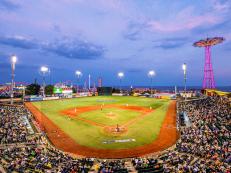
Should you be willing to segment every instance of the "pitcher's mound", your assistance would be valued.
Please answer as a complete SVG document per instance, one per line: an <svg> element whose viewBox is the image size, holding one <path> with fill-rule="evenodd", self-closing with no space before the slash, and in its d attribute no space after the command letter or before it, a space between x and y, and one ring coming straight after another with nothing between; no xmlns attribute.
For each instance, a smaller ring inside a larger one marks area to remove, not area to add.
<svg viewBox="0 0 231 173"><path fill-rule="evenodd" d="M115 113L111 112L105 114L109 117L115 117L117 115Z"/></svg>
<svg viewBox="0 0 231 173"><path fill-rule="evenodd" d="M104 127L104 132L105 132L110 135L113 136L119 136L127 132L127 130L128 130L126 126L118 126L120 127L114 126L108 126Z"/></svg>

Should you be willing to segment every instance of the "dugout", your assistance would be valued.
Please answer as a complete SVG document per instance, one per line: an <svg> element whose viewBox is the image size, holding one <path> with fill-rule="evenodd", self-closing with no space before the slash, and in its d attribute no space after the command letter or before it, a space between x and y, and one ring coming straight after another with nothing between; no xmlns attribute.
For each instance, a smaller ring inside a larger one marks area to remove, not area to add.
<svg viewBox="0 0 231 173"><path fill-rule="evenodd" d="M99 96L111 96L112 94L112 87L97 87L97 91Z"/></svg>

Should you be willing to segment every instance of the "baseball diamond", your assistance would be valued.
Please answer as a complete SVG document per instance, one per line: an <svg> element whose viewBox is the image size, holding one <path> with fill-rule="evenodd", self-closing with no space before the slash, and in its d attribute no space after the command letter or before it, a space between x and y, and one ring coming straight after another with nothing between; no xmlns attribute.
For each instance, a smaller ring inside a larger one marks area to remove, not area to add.
<svg viewBox="0 0 231 173"><path fill-rule="evenodd" d="M176 121L175 101L160 99L149 98L109 96L105 97L100 96L96 97L80 98L66 100L62 100L28 103L26 105L34 115L36 119L47 134L51 142L58 148L68 152L83 156L107 158L118 158L140 156L153 152L158 152L171 146L176 142L178 135L175 127ZM114 142L106 143L103 141L120 140L125 140L127 139L135 139L127 142ZM105 102L98 102L98 100L105 100ZM173 128L165 128L165 126L170 126ZM109 100L116 100L113 103Z"/></svg>

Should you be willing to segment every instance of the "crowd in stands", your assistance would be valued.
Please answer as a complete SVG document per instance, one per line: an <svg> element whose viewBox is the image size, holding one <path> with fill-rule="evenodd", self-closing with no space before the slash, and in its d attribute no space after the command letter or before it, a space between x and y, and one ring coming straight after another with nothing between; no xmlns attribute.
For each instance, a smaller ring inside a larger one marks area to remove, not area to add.
<svg viewBox="0 0 231 173"><path fill-rule="evenodd" d="M123 173L127 173L128 171L125 166L125 161L121 160L113 160L115 161L111 160L113 161L101 161L99 167L98 172L107 173L116 173L114 172Z"/></svg>
<svg viewBox="0 0 231 173"><path fill-rule="evenodd" d="M190 127L181 129L181 137L179 141L176 146L178 152L183 153L187 153L194 156L202 159L203 163L210 172L224 172L230 167L231 161L231 147L230 143L231 135L231 109L229 100L225 97L213 96L215 97L209 97L200 100L192 101L186 104L181 104L179 108L181 111L185 110L192 124Z"/></svg>
<svg viewBox="0 0 231 173"><path fill-rule="evenodd" d="M32 146L9 147L11 148L4 149L0 149L0 155L2 159L2 164L4 168L10 172L16 171L17 172L60 172L64 173L75 172L87 172L91 167L93 163L91 160L85 159L74 159L66 154L63 153L51 148L42 146L34 145L30 145Z"/></svg>
<svg viewBox="0 0 231 173"><path fill-rule="evenodd" d="M229 100L224 97L215 96L191 101L178 103L178 112L185 112L190 120L190 126L180 126L180 138L177 142L175 147L163 152L162 154L144 158L134 158L129 160L138 173L178 172L181 173L187 172L192 173L203 172L230 173L231 157L231 146L230 142L231 136L231 108ZM49 143L44 135L35 133L33 134L29 133L27 121L25 123L25 116L30 123L31 115L23 106L6 106L0 105L0 166L7 172L37 172L78 173L92 172L105 173L127 173L128 171L124 160L104 160L80 158L76 158L56 149Z"/></svg>
<svg viewBox="0 0 231 173"><path fill-rule="evenodd" d="M152 159L141 158L132 160L133 164L139 172L140 169L148 169L147 172L162 172L157 169L153 170L153 168L159 167L163 166L165 172L191 172L195 173L199 172L230 173L231 167L231 120L231 106L228 98L216 96L217 97L209 97L202 99L187 102L186 104L183 102L178 104L178 111L180 112L185 111L191 122L191 125L188 127L184 126L180 128L180 138L176 144L176 147L172 150L167 151L166 153L152 158Z"/></svg>
<svg viewBox="0 0 231 173"><path fill-rule="evenodd" d="M23 122L23 116L21 115L28 115L28 113L26 109L21 106L17 107L9 106L5 106L0 109L1 116L0 117L0 144L15 143L22 142L26 142L28 139L28 133L25 122ZM17 112L17 114L14 113Z"/></svg>
<svg viewBox="0 0 231 173"><path fill-rule="evenodd" d="M164 171L163 167L163 163L159 162L157 159L151 158L142 158L144 159L138 158L134 158L133 160L132 158L132 163L135 168L137 171L139 173L148 172L146 173L153 172L162 172Z"/></svg>

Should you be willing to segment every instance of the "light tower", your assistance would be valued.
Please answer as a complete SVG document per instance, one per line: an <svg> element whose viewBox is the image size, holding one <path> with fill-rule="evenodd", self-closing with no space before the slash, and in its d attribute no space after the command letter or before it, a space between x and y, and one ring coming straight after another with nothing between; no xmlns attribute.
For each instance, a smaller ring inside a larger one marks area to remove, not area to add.
<svg viewBox="0 0 231 173"><path fill-rule="evenodd" d="M49 68L47 66L43 66L40 68L40 72L43 78L43 82L42 93L43 97L45 97L45 88L46 86L45 81L45 77L49 72Z"/></svg>
<svg viewBox="0 0 231 173"><path fill-rule="evenodd" d="M153 78L156 74L154 70L150 70L148 73L148 76L151 80L151 90L150 91L152 97L152 89L153 85L152 87Z"/></svg>
<svg viewBox="0 0 231 173"><path fill-rule="evenodd" d="M79 82L81 75L82 77L82 72L78 70L76 70L75 74L77 77L77 94L79 90Z"/></svg>
<svg viewBox="0 0 231 173"><path fill-rule="evenodd" d="M120 82L120 93L122 93L122 87L121 85L122 81L123 76L124 78L124 73L122 72L120 72L117 74Z"/></svg>
<svg viewBox="0 0 231 173"><path fill-rule="evenodd" d="M215 83L213 70L212 66L211 57L211 46L213 46L217 44L221 43L225 40L224 39L223 37L216 37L212 38L207 38L203 40L200 40L194 43L193 46L198 47L204 47L205 49L205 57L204 72L203 85L203 89L214 89L215 87Z"/></svg>
<svg viewBox="0 0 231 173"><path fill-rule="evenodd" d="M184 97L186 101L186 78L187 80L186 76L187 78L186 74L187 66L185 62L182 66L182 68L184 75Z"/></svg>
<svg viewBox="0 0 231 173"><path fill-rule="evenodd" d="M17 59L16 55L13 55L11 58L11 65L12 75L11 90L11 95L10 93L11 100L11 104L13 104L14 92L13 90L15 86L14 82L15 72L15 65L17 61Z"/></svg>

